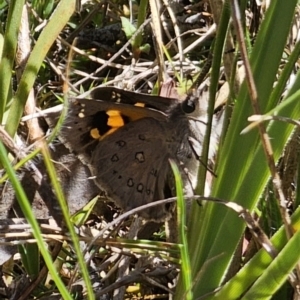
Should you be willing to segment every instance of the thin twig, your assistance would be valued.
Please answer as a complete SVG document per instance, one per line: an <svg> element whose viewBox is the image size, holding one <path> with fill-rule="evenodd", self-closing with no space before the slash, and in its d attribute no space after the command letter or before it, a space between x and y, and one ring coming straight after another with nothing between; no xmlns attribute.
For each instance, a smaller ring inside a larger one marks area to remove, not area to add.
<svg viewBox="0 0 300 300"><path fill-rule="evenodd" d="M259 124L266 121L279 121L287 123L300 127L300 122L296 120L289 118L281 116L269 115L253 115L248 118L249 123L250 122L253 122L246 127L246 128L241 131L241 134L243 134L247 133Z"/></svg>
<svg viewBox="0 0 300 300"><path fill-rule="evenodd" d="M173 24L174 32L175 32L175 36L178 37L177 42L178 49L179 61L182 62L184 61L183 46L183 41L182 43L180 28L179 28L177 20L170 5L171 1L163 0L164 4L167 8L169 15ZM180 74L182 79L183 75L183 74Z"/></svg>
<svg viewBox="0 0 300 300"><path fill-rule="evenodd" d="M19 30L18 37L18 47L16 55L16 63L18 66L16 73L18 81L20 81L21 77L29 56L31 52L30 39L29 32L30 34L28 16L27 5L24 5L23 7L21 23ZM30 142L33 142L38 140L43 136L43 132L40 127L37 119L32 119L27 121L28 135ZM35 100L34 92L33 87L29 93L24 109L24 113L27 115L35 112L36 105Z"/></svg>

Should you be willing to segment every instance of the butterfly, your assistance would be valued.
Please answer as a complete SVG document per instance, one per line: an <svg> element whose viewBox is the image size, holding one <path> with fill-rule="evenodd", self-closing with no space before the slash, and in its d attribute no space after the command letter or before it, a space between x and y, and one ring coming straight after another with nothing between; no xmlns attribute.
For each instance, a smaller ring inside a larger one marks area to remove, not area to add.
<svg viewBox="0 0 300 300"><path fill-rule="evenodd" d="M126 211L158 200L167 198L175 194L175 189L169 159L174 160L179 166L184 185L186 195L192 195L196 184L199 164L198 156L201 152L201 147L206 128L206 113L201 107L199 98L189 97L182 101L175 99L132 92L112 87L100 87L93 91L90 99L71 98L69 102L69 112L60 134L62 140L80 159L90 170L96 184L103 192L121 208ZM172 209L170 205L160 205L156 207L143 210L139 215L150 220L159 221L169 217Z"/></svg>

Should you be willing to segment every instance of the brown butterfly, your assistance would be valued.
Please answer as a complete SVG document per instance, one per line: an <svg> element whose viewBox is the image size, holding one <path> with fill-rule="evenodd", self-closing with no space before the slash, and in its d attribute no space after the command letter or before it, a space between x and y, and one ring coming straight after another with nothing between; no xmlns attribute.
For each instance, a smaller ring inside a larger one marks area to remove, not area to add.
<svg viewBox="0 0 300 300"><path fill-rule="evenodd" d="M173 178L168 159L173 159L180 168L186 195L192 195L196 184L199 163L198 156L201 152L201 145L206 128L206 114L200 106L198 98L190 97L183 101L164 97L135 93L111 87L96 88L92 95L92 100L74 98L70 99L69 113L61 132L61 138L68 147L79 156L82 162L88 166L98 187L106 193L108 198L112 199L118 206L127 211L133 208L174 195L174 187ZM161 205L154 208L143 210L140 216L157 221L167 218L170 212L170 207Z"/></svg>

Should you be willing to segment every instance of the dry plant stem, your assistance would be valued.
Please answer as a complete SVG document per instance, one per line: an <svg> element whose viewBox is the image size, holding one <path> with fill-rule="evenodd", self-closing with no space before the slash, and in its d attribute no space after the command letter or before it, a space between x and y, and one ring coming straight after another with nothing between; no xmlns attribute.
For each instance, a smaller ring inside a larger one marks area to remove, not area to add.
<svg viewBox="0 0 300 300"><path fill-rule="evenodd" d="M8 150L12 153L20 160L26 157L26 152L22 149L16 145L14 141L4 129L4 128L0 126L0 139ZM41 185L43 177L41 173L38 169L33 163L27 161L26 166L34 171L34 175L32 176L35 181L38 185Z"/></svg>
<svg viewBox="0 0 300 300"><path fill-rule="evenodd" d="M288 239L293 235L293 229L292 231L291 221L286 208L286 200L282 188L282 184L278 173L277 172L272 148L269 137L266 131L264 124L259 124L258 126L259 132L261 139L262 144L267 160L271 175L275 193L278 200L279 198L279 205L281 214L285 228ZM260 114L260 111L258 103L258 97L256 88L252 74L249 61L247 54L246 46L244 42L244 36L240 18L241 17L237 0L231 0L232 12L233 20L236 31L237 37L240 47L242 59L245 65L246 79L249 91L252 104L255 114Z"/></svg>
<svg viewBox="0 0 300 300"><path fill-rule="evenodd" d="M273 154L272 146L270 142L270 139L266 131L264 124L260 123L259 122L258 127L263 147L267 160L271 175L275 193L277 199L279 199L279 206L281 215L285 228L288 239L292 238L293 230L291 224L291 220L286 207L286 199L282 187L282 183L279 175L277 171ZM256 88L252 74L249 61L247 55L246 47L244 43L244 39L243 32L240 20L240 14L238 6L236 0L232 0L233 19L237 33L237 38L238 38L241 50L241 54L245 67L246 74L246 78L254 111L256 114L260 114L260 111L258 103L258 97ZM294 277L293 272L289 276L289 280L292 286L297 290L297 281ZM299 279L300 270L298 265L297 268L297 276Z"/></svg>
<svg viewBox="0 0 300 300"><path fill-rule="evenodd" d="M34 118L44 117L51 116L53 114L57 114L61 112L63 108L63 106L61 103L60 105L54 106L50 108L45 109L38 112L36 112L30 115L25 116L21 118L21 122L24 122Z"/></svg>
<svg viewBox="0 0 300 300"><path fill-rule="evenodd" d="M97 240L101 238L107 230L118 224L119 224L124 220L130 216L142 210L153 206L153 207L159 204L167 203L171 203L177 200L177 197L161 200L143 205L129 211L123 214L111 222L106 225L89 243L85 248L83 251L83 255L86 256L87 253L91 250L92 246L96 244ZM74 277L70 279L69 283L69 287L73 281L75 277L74 275ZM74 274L77 273L76 269L77 271L78 266L77 265ZM90 259L89 257L88 260Z"/></svg>
<svg viewBox="0 0 300 300"><path fill-rule="evenodd" d="M173 39L169 29L169 27L168 20L164 14L161 15L161 20L163 28L163 30L166 36L168 41L169 41L166 46L167 49L170 49L170 47L173 47L175 53L177 53L179 52L177 44L174 42L177 41L177 37L176 34L174 38ZM173 26L174 28L174 25Z"/></svg>
<svg viewBox="0 0 300 300"><path fill-rule="evenodd" d="M29 13L41 24L45 21L41 18L40 17L38 13L33 9L31 4L27 2L26 4L28 9L29 9Z"/></svg>
<svg viewBox="0 0 300 300"><path fill-rule="evenodd" d="M120 260L117 277L116 282L121 281L122 281L122 278L129 274L129 267L131 260L131 258L123 255ZM127 237L128 239L132 239L136 238L138 231L140 228L142 224L142 219L140 218L136 218L132 224L128 233ZM118 289L114 289L114 299L116 300L120 300L124 299L126 288L127 287L123 286Z"/></svg>
<svg viewBox="0 0 300 300"><path fill-rule="evenodd" d="M130 216L143 210L147 208L154 207L160 204L165 204L175 202L177 199L177 197L173 197L171 198L170 198L153 202L136 208L124 213L114 220L106 225L93 239L84 251L84 254L89 251L92 246L96 241L98 239L102 237L107 230L108 230L122 221ZM189 199L195 199L195 197L189 197Z"/></svg>
<svg viewBox="0 0 300 300"><path fill-rule="evenodd" d="M176 60L181 57L180 56L181 54L183 55L189 52L199 45L203 44L209 39L215 36L216 32L216 24L213 24L207 31L206 33L194 42L188 46L181 52L172 57L173 60ZM177 36L177 37L169 42L169 44L174 42L174 40L179 38L179 36ZM187 32L183 33L186 34L186 33Z"/></svg>
<svg viewBox="0 0 300 300"><path fill-rule="evenodd" d="M267 236L260 227L258 223L254 220L249 211L236 203L213 197L195 196L189 200L208 201L212 201L223 205L235 211L246 223L248 228L253 232L253 236L257 239L258 243L274 258L277 254L277 250L275 249ZM8 225L4 222L4 227L5 233L0 233L0 238L12 239L16 239L19 241L25 238L28 243L28 238L32 238L33 236L31 232L23 232L31 228L29 224L16 224ZM121 242L110 238L109 240L101 238L106 230L119 223L125 218L126 218L133 212L127 212L109 224L96 236L96 241L94 237L87 237L84 232L80 238L80 241L89 242L101 246L105 244L110 245L112 248ZM62 228L41 223L40 226L43 232L42 235L44 239L49 240L62 241L64 240L69 241L71 240L69 236L63 235ZM24 219L13 219L9 220L8 224L11 222L18 223L24 222ZM160 201L157 202L163 203L175 201L176 197ZM17 232L7 233L7 230L14 231L20 230L20 233ZM142 207L144 208L149 208L149 204ZM151 207L155 205L155 203L151 203ZM54 232L52 233L43 233L46 232ZM44 222L43 218L40 222ZM0 223L0 230L1 228L1 221Z"/></svg>
<svg viewBox="0 0 300 300"><path fill-rule="evenodd" d="M182 62L184 61L183 47L180 30L179 26L178 26L176 18L170 5L170 1L164 0L163 0L164 4L167 8L169 15L173 24L175 35L177 38L178 53L179 57L179 61ZM181 74L181 79L183 76L183 74Z"/></svg>
<svg viewBox="0 0 300 300"><path fill-rule="evenodd" d="M33 243L37 243L37 241L34 237L32 232L28 231L32 228L27 224L26 232L21 228L22 232L17 232L14 226L13 230L16 232L6 233L0 233L0 238L7 239L4 242L0 241L0 245L9 245L11 246L28 244ZM130 247L128 251L120 250L127 247L126 240L106 237L107 238L98 239L94 244L95 246L102 247L111 247L111 250L119 254L123 254L127 256L133 256ZM174 250L176 246L175 244L168 242L159 242L160 248L161 250L158 251L153 247L143 244L142 243L140 247L137 243L134 247L135 251L139 253L144 253L148 254L153 251L167 253L169 249L173 249L172 253L178 254L180 250ZM70 235L61 233L61 234L55 232L57 231L53 229L54 233L42 233L41 236L44 242L68 242L73 243ZM80 233L79 242L90 243L94 236L86 236L86 233ZM90 256L86 262L88 264L94 256ZM78 268L76 267L73 272L74 275L76 275ZM49 229L45 230L45 228L41 227L42 231L49 231ZM71 276L72 283L74 281Z"/></svg>
<svg viewBox="0 0 300 300"><path fill-rule="evenodd" d="M286 117L280 116L274 116L276 115L271 116L257 115L253 115L248 118L248 121L253 122L253 123L246 127L247 128L243 130L243 133L247 133L251 129L260 123L264 121L268 121L272 120L275 121L279 121L289 123L298 127L300 127L300 122L296 120L291 119Z"/></svg>
<svg viewBox="0 0 300 300"><path fill-rule="evenodd" d="M60 38L61 43L71 48L72 47L73 51L79 54L89 58L90 60L106 66L110 66L116 68L125 70L129 67L120 64L116 64L110 61L112 60L107 61L96 57L91 55L87 55L84 51L72 46L64 40ZM130 69L135 72L144 73L140 75L137 75L144 79L148 75L157 73L159 67L154 65L151 61L146 63L139 63L135 66L130 66ZM74 73L79 74L83 77L95 80L100 80L96 75L100 68L96 72L89 74L85 73L81 71L74 71ZM192 70L191 63L183 63L184 67L189 68L189 70ZM106 82L105 85L111 85L117 81L115 79ZM199 38L201 39L201 42L203 42L209 37L207 36ZM77 83L70 86L75 90L78 85L78 81ZM81 99L83 95L89 94L91 90L88 92L81 95L80 96ZM177 67L178 64L175 62L172 63Z"/></svg>
<svg viewBox="0 0 300 300"><path fill-rule="evenodd" d="M29 26L27 6L25 5L23 6L22 17L18 37L18 47L16 55L16 63L18 66L16 73L19 82L28 58L31 52L29 33ZM43 133L39 126L38 119L32 119L27 121L27 124L29 132L29 141L33 142L39 139L43 136ZM36 112L36 107L34 93L33 89L31 89L24 110L25 115L29 115Z"/></svg>
<svg viewBox="0 0 300 300"><path fill-rule="evenodd" d="M24 218L10 218L8 219L0 219L0 233L3 228L7 231L5 232L10 232L14 230L22 230L22 231L31 229L31 226L26 222L28 221ZM51 221L55 223L54 219L36 219L40 226L41 230L42 230L53 232L62 232L62 228L55 225L55 226L46 223Z"/></svg>
<svg viewBox="0 0 300 300"><path fill-rule="evenodd" d="M161 19L160 17L161 5L159 0L150 0L149 2L151 10L152 19L151 26L152 27L155 45L155 52L157 56L157 61L159 66L158 77L158 83L165 82L166 68L164 61L164 57L163 48L159 45L163 45L163 42L161 28Z"/></svg>
<svg viewBox="0 0 300 300"><path fill-rule="evenodd" d="M251 215L249 211L240 205L234 202L226 201L223 200L219 198L211 197L205 197L200 196L199 199L200 200L212 201L226 206L226 207L230 208L236 212L246 223L248 228L249 228L253 235L261 246L267 251L272 258L274 258L277 256L278 252L274 247L268 237L264 232L259 225Z"/></svg>
<svg viewBox="0 0 300 300"><path fill-rule="evenodd" d="M26 156L26 152L15 144L14 140L12 139L2 126L0 126L0 139L8 150L12 153L19 159L25 158Z"/></svg>
<svg viewBox="0 0 300 300"><path fill-rule="evenodd" d="M109 223L91 240L90 239L89 245L88 243L83 251L83 255L85 256L90 250L95 243L96 245L96 241L103 236L105 232L114 226L121 223L121 221L122 221L128 217L142 210L153 206L153 207L159 204L164 203L171 203L177 200L177 197L167 199L158 201L141 206L131 210L123 214L117 218L113 221ZM72 281L70 278L70 282ZM78 267L77 265L76 268Z"/></svg>

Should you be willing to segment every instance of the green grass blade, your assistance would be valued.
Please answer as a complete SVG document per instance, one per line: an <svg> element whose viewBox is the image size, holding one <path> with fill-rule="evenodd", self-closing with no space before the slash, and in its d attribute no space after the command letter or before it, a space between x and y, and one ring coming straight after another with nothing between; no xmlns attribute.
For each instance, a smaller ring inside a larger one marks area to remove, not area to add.
<svg viewBox="0 0 300 300"><path fill-rule="evenodd" d="M17 248L19 248L19 252L21 256L22 262L27 272L31 278L31 279L35 279L38 275L40 270L40 257L39 250L37 244L24 244L26 245L21 245Z"/></svg>
<svg viewBox="0 0 300 300"><path fill-rule="evenodd" d="M251 210L256 205L269 177L269 173L265 157L260 145L259 137L256 130L241 137L240 133L247 124L247 117L251 115L252 109L246 85L243 84L235 105L231 121L221 153L217 173L217 178L213 187L212 195L225 200L234 201ZM200 296L212 291L220 285L226 273L235 250L244 230L245 225L233 212L223 207L209 203L202 210L200 218L191 220L196 223L191 231L191 239L198 239L202 246L197 249L191 249L193 255L192 262L194 278L198 274L205 262L213 260L213 264L208 266L205 273L205 280L201 277L195 285L195 295ZM286 41L294 11L297 1L281 2L273 1L260 28L251 56L251 65L257 87L262 112L270 110L277 104L277 99L271 99L270 97ZM290 125L276 123L270 129L276 159L278 159L292 130ZM299 103L292 109L287 109L284 115L299 119ZM201 224L196 221L201 220Z"/></svg>
<svg viewBox="0 0 300 300"><path fill-rule="evenodd" d="M32 230L34 236L37 241L37 244L44 259L50 273L62 297L67 300L72 300L72 298L61 279L58 275L54 266L50 255L48 251L47 247L42 238L41 232L38 224L31 209L31 207L27 197L7 157L6 151L1 141L0 142L0 159L1 163L4 167L9 176L10 180L15 192L20 206L27 220L31 226Z"/></svg>
<svg viewBox="0 0 300 300"><path fill-rule="evenodd" d="M277 99L279 101L287 82L290 78L290 76L296 64L300 54L300 41L298 41L295 46L287 62L282 71L279 79L272 93L271 98L275 100Z"/></svg>
<svg viewBox="0 0 300 300"><path fill-rule="evenodd" d="M268 265L272 262L272 258L265 252L261 250L239 273L222 288L220 292L215 295L215 299L226 299L230 300L236 299L247 290L252 283L267 269ZM273 140L277 142L276 144L280 142L282 138L286 140L290 134L292 126L278 122L271 122L268 129L270 136L275 136L279 137ZM300 111L300 105L299 101L295 101L293 106L286 106L281 109L281 115L289 115L290 117L298 119L300 116L299 109ZM285 234L284 228L280 228L280 230L273 236L271 240L274 246L279 250L283 248L287 242ZM293 99L291 98L299 99L298 95L300 87L300 74L298 74L294 84L289 94L294 91L294 94L286 99ZM292 218L293 226L296 231L299 228L300 216L300 210L298 209L294 214ZM253 157L253 161L260 160L259 156L263 157L263 153L259 152ZM250 176L246 179L251 181ZM251 191L250 182L248 187ZM276 153L277 157L281 153ZM254 169L251 174L255 173Z"/></svg>
<svg viewBox="0 0 300 300"><path fill-rule="evenodd" d="M137 24L137 30L145 21L147 16L148 0L141 0L139 6ZM139 47L142 45L143 35L143 31L141 31L136 37L133 41L132 45L134 50L134 51L138 51Z"/></svg>
<svg viewBox="0 0 300 300"><path fill-rule="evenodd" d="M277 290L283 285L287 278L288 274L292 272L294 267L296 266L300 259L300 253L299 249L300 241L300 233L298 230L294 235L288 242L279 254L271 263L267 269L263 272L261 276L247 292L243 297L244 300L260 299L262 300L266 299L270 299Z"/></svg>
<svg viewBox="0 0 300 300"><path fill-rule="evenodd" d="M21 117L23 112L23 109L30 91L33 85L41 65L50 48L73 13L75 8L75 0L61 0L53 13L47 25L46 25L33 49L29 58L22 76L11 107L8 118L10 122L6 124L6 131L12 136L15 134Z"/></svg>
<svg viewBox="0 0 300 300"><path fill-rule="evenodd" d="M6 106L8 98L11 81L13 70L16 51L17 47L18 35L23 7L25 2L24 0L13 0L9 2L9 8L8 17L6 25L6 30L5 32L3 49L0 67L0 121L2 121Z"/></svg>
<svg viewBox="0 0 300 300"><path fill-rule="evenodd" d="M93 300L94 298L94 293L92 288L90 279L86 263L82 254L82 250L80 249L80 245L78 237L76 233L69 214L68 210L68 206L65 200L63 192L61 187L52 161L50 155L48 147L42 148L42 152L44 159L45 164L51 181L52 186L56 194L62 213L64 217L64 220L69 232L72 239L74 249L77 256L78 261L87 290L87 298Z"/></svg>
<svg viewBox="0 0 300 300"><path fill-rule="evenodd" d="M265 250L261 249L236 275L221 288L221 290L214 295L214 299L219 300L225 299L230 300L239 299L241 295L247 291L252 284L265 272L268 272L268 269L273 260L270 256ZM275 234L271 239L271 241L275 248L279 251L283 249L288 242L286 236L285 231L282 226ZM292 222L293 226L296 230L300 228L300 209L298 208L295 212L292 217Z"/></svg>
<svg viewBox="0 0 300 300"><path fill-rule="evenodd" d="M222 14L222 17L220 23L220 29L217 33L213 54L212 71L212 84L210 88L210 98L215 97L217 83L219 79L219 70L221 57L223 50L223 46L225 39L230 17L230 12L226 6ZM196 253L200 252L200 248L204 246L194 235L199 232L199 223L205 232L206 223L199 219L204 217L201 213L199 217L199 205L193 202L191 212L191 217L188 223L189 232L195 234L191 234L189 238L189 247ZM199 171L199 186L197 187L196 194L203 194L207 169L202 167ZM208 141L206 141L206 147L208 147ZM199 222L194 222L194 220L199 220ZM212 103L212 99L210 99L210 103ZM203 150L206 152L208 150Z"/></svg>
<svg viewBox="0 0 300 300"><path fill-rule="evenodd" d="M184 289L185 299L189 300L193 299L192 288L191 270L189 254L188 247L186 231L186 210L185 208L186 204L184 200L183 191L183 187L181 178L179 170L175 162L171 161L170 162L173 172L175 178L177 201L177 218L179 233L179 242L181 243L180 247L181 261L181 273Z"/></svg>

